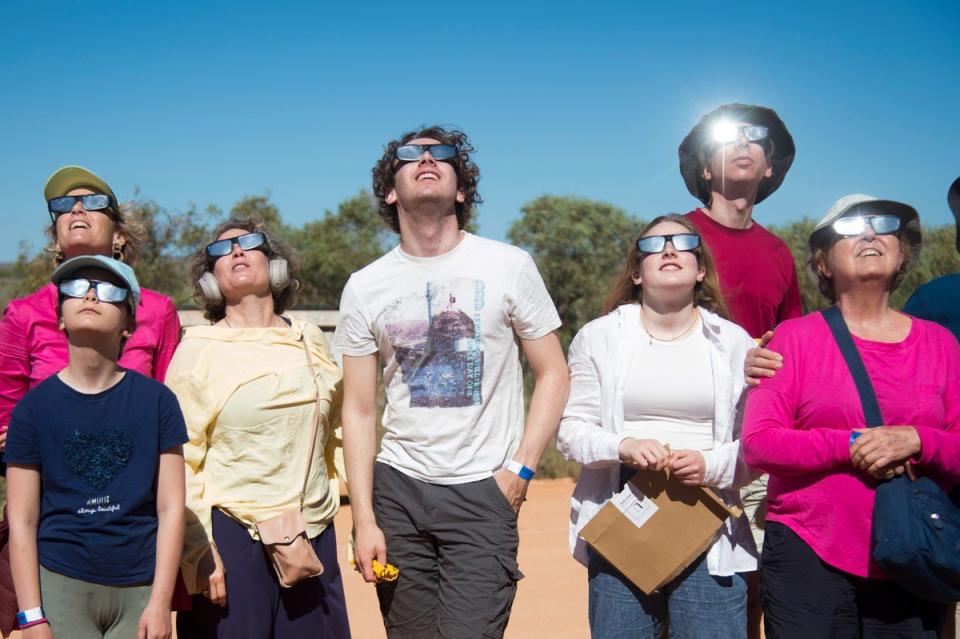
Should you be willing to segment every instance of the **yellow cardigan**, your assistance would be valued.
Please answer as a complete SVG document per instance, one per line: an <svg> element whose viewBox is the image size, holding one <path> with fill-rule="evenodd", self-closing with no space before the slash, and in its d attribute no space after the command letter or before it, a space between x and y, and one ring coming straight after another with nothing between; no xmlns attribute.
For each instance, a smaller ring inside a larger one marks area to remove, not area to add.
<svg viewBox="0 0 960 639"><path fill-rule="evenodd" d="M231 328L219 326L189 327L170 364L165 381L178 397L188 428L189 442L183 447L186 472L186 533L182 566L187 588L193 594L197 593L196 567L212 540L211 508L218 508L248 528L256 539L255 524L296 506L303 479L318 384L326 418L321 420L303 508L309 537L319 535L332 520L340 505L334 458L338 445L339 410L342 399L341 375L320 328L293 319L290 328ZM311 377L301 340L304 336L310 349L317 383Z"/></svg>

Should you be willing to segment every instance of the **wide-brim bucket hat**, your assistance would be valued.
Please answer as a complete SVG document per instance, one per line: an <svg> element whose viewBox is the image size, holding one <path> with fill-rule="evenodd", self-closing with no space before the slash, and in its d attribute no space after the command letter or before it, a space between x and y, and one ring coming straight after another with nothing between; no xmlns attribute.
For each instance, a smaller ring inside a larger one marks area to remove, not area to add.
<svg viewBox="0 0 960 639"><path fill-rule="evenodd" d="M680 171L689 192L705 205L709 205L711 198L710 184L702 177L703 149L708 143L712 143L712 133L715 125L724 120L747 123L768 127L768 137L775 144L771 158L772 175L760 182L755 203L760 203L779 188L794 160L796 151L793 139L782 120L773 109L761 106L732 103L723 105L704 116L683 140L678 149Z"/></svg>
<svg viewBox="0 0 960 639"><path fill-rule="evenodd" d="M817 223L808 239L806 254L806 262L808 274L814 283L818 283L818 275L812 261L812 253L817 248L823 248L833 241L832 223L841 218L853 214L893 214L901 219L901 228L898 233L901 240L910 246L910 255L902 269L904 273L909 272L917 262L922 248L922 231L918 212L912 206L892 200L883 200L866 194L851 194L842 197L835 202L821 220Z"/></svg>

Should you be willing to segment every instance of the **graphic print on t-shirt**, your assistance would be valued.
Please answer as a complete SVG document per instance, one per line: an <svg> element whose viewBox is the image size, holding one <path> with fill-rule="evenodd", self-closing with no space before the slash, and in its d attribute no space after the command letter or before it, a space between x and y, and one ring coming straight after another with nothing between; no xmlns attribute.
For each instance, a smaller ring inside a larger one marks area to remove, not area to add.
<svg viewBox="0 0 960 639"><path fill-rule="evenodd" d="M120 429L109 429L97 435L77 430L64 441L64 460L67 468L85 483L97 490L101 490L111 483L127 465L133 453L133 444L128 434Z"/></svg>
<svg viewBox="0 0 960 639"><path fill-rule="evenodd" d="M400 365L403 381L409 387L411 407L463 407L481 404L482 399L483 353L481 346L481 314L484 304L484 281L466 278L426 283L424 290L398 299L387 307L385 320L386 332Z"/></svg>

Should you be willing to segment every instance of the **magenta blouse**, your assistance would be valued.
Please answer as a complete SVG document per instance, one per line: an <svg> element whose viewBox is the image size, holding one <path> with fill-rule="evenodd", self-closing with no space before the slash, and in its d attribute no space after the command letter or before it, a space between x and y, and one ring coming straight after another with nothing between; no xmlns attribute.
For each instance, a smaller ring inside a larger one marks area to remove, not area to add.
<svg viewBox="0 0 960 639"><path fill-rule="evenodd" d="M48 284L30 295L10 301L0 321L0 433L7 431L11 413L18 400L39 382L64 368L68 362L68 344L64 333L59 330L56 314L57 294L54 284ZM136 314L137 328L127 341L119 362L121 366L162 381L179 340L180 324L174 305L169 298L147 289L142 289L142 298Z"/></svg>
<svg viewBox="0 0 960 639"><path fill-rule="evenodd" d="M853 575L875 578L885 577L870 557L870 535L876 480L853 467L850 458L850 430L865 427L862 406L852 378L828 326L819 312L780 324L768 348L783 355L783 369L749 393L741 439L741 453L747 464L770 474L768 489L768 520L781 522L806 542L823 562ZM914 465L918 473L928 475L946 488L960 482L960 345L951 333L935 323L913 318L909 335L900 343L881 343L854 338L874 387L886 425L912 425L920 435L922 450Z"/></svg>

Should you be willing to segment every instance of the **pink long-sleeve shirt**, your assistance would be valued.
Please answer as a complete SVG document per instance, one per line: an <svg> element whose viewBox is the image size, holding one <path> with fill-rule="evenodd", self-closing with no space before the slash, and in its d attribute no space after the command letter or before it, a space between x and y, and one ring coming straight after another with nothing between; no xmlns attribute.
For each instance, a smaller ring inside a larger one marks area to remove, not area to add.
<svg viewBox="0 0 960 639"><path fill-rule="evenodd" d="M13 408L23 395L41 381L66 367L68 360L68 345L65 334L59 329L56 313L57 293L54 284L48 284L28 296L13 300L8 304L0 321L0 433L7 431ZM126 343L119 365L150 377L162 381L179 340L180 324L174 305L169 298L147 289L141 289L142 298L136 314L137 328Z"/></svg>
<svg viewBox="0 0 960 639"><path fill-rule="evenodd" d="M865 427L862 407L851 374L821 313L813 313L781 324L768 348L782 354L784 367L772 378L766 379L749 394L741 440L741 452L747 464L770 474L768 493L768 519L790 527L826 563L852 575L875 578L885 577L870 558L870 535L876 480L852 467L850 456L851 429ZM885 424L915 426L923 447L914 467L946 487L960 482L960 346L949 331L933 323L914 318L908 336L900 343L880 343L853 337L873 384Z"/></svg>

